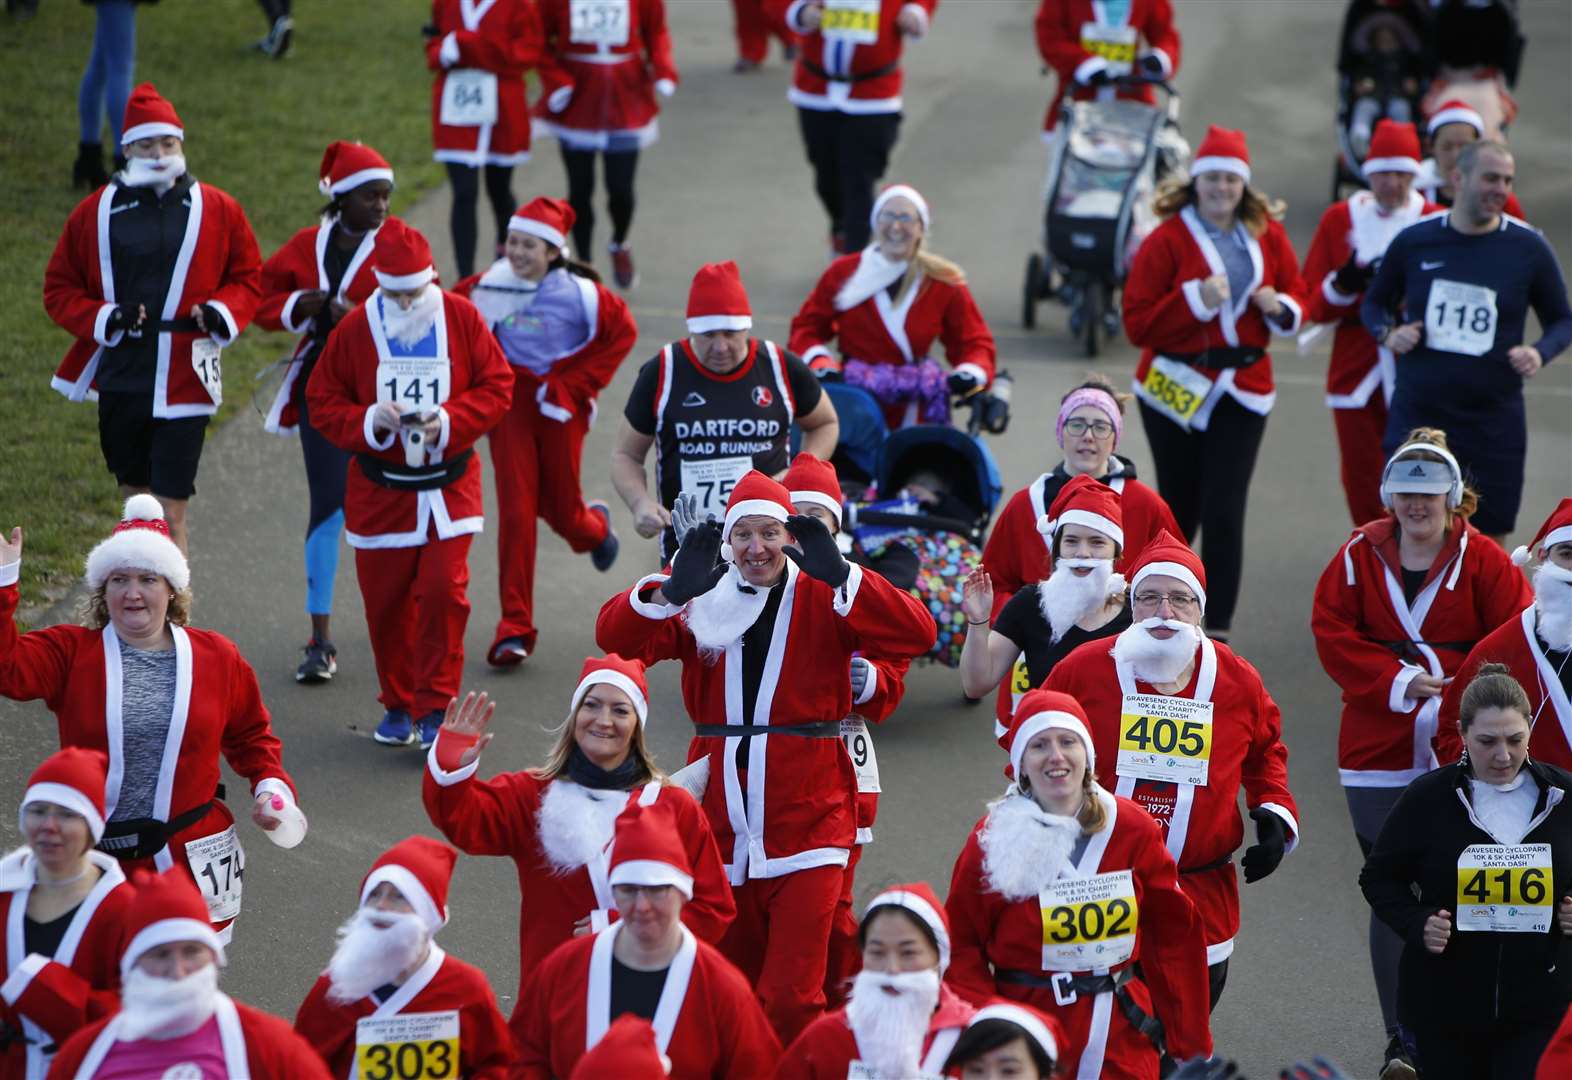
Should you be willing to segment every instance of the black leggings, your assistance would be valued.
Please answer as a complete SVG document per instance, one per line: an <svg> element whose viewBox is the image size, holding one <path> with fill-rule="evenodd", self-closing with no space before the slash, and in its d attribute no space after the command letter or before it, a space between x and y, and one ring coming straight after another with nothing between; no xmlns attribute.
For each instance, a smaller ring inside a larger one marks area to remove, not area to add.
<svg viewBox="0 0 1572 1080"><path fill-rule="evenodd" d="M609 152L570 149L563 144L561 154L568 181L569 192L568 199L576 214L573 230L573 239L578 258L589 261L594 223L593 197L595 182L595 159L598 153L603 157L607 204L613 227L612 243L620 245L625 242L631 226L635 205L634 181L639 155L639 150Z"/></svg>
<svg viewBox="0 0 1572 1080"><path fill-rule="evenodd" d="M1473 1024L1471 1018L1432 1016L1413 1026L1404 1021L1402 1034L1405 1046L1414 1057L1426 1080L1519 1080L1535 1076L1535 1067L1558 1026L1555 1020L1527 1021L1499 1020Z"/></svg>
<svg viewBox="0 0 1572 1080"><path fill-rule="evenodd" d="M270 25L279 18L290 15L291 5L290 0L257 0Z"/></svg>
<svg viewBox="0 0 1572 1080"><path fill-rule="evenodd" d="M1226 632L1231 626L1241 582L1244 545L1245 512L1249 485L1267 418L1249 410L1226 394L1216 405L1205 431L1188 431L1141 401L1140 413L1154 459L1159 490L1189 542L1193 542L1199 528L1203 542L1201 554L1207 577L1206 628Z"/></svg>
<svg viewBox="0 0 1572 1080"><path fill-rule="evenodd" d="M450 226L459 279L473 274L477 243L477 215L481 169L448 161L446 167L453 194L450 215ZM485 165L484 169L486 190L496 223L496 243L500 248L506 237L508 222L517 206L511 188L512 166Z"/></svg>

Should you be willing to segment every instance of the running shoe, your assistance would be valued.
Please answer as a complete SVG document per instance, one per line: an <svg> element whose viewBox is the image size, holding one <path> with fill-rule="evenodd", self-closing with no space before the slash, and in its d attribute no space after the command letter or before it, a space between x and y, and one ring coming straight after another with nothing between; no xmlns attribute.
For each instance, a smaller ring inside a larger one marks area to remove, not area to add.
<svg viewBox="0 0 1572 1080"><path fill-rule="evenodd" d="M609 506L601 500L592 500L586 505L591 512L600 514L607 522L607 533L605 538L591 553L592 563L598 571L604 572L610 569L615 562L620 549L620 541L611 527L611 514Z"/></svg>
<svg viewBox="0 0 1572 1080"><path fill-rule="evenodd" d="M323 642L313 637L303 649L304 657L295 674L296 682L304 684L317 684L330 681L336 673L336 649L331 642Z"/></svg>
<svg viewBox="0 0 1572 1080"><path fill-rule="evenodd" d="M612 259L614 280L619 289L628 290L637 285L639 280L631 253L631 245L626 243L620 245L614 242L607 246Z"/></svg>
<svg viewBox="0 0 1572 1080"><path fill-rule="evenodd" d="M1416 1080L1418 1073L1399 1036L1393 1035L1383 1055L1384 1064L1379 1074L1379 1080Z"/></svg>
<svg viewBox="0 0 1572 1080"><path fill-rule="evenodd" d="M373 739L379 743L391 746L407 746L412 744L415 738L412 722L408 713L401 710L388 709L373 734Z"/></svg>
<svg viewBox="0 0 1572 1080"><path fill-rule="evenodd" d="M416 730L421 748L426 751L433 745L437 738L438 732L443 720L444 714L442 710L434 710L419 718L416 722Z"/></svg>
<svg viewBox="0 0 1572 1080"><path fill-rule="evenodd" d="M488 652L487 661L491 666L502 668L517 666L529 656L523 637L509 637L496 642Z"/></svg>
<svg viewBox="0 0 1572 1080"><path fill-rule="evenodd" d="M292 18L286 15L276 19L266 40L268 47L265 51L269 57L276 60L281 59L288 53L292 42L293 26Z"/></svg>
<svg viewBox="0 0 1572 1080"><path fill-rule="evenodd" d="M746 74L757 70L761 67L760 62L744 58L739 58L733 63L732 72L735 74Z"/></svg>

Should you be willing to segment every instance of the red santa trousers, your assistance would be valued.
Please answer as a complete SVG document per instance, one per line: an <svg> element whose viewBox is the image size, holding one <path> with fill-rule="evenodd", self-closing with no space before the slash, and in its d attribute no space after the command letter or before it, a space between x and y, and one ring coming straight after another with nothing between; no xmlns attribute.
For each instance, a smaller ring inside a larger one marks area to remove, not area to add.
<svg viewBox="0 0 1572 1080"><path fill-rule="evenodd" d="M850 982L861 969L861 949L858 941L860 924L853 912L853 898L856 868L863 850L863 844L851 847L847 866L844 871L842 886L833 917L828 945L827 965L825 982L826 1010L832 1011L845 1005Z"/></svg>
<svg viewBox="0 0 1572 1080"><path fill-rule="evenodd" d="M718 947L754 986L762 1008L784 1047L825 1010L824 986L828 941L845 874L843 867L830 865L796 871L778 877L752 879L732 890L739 914Z"/></svg>
<svg viewBox="0 0 1572 1080"><path fill-rule="evenodd" d="M797 45L796 35L785 31L783 26L772 21L766 13L764 0L732 0L735 19L735 31L739 58L761 65L766 60L769 38L772 33L786 46Z"/></svg>
<svg viewBox="0 0 1572 1080"><path fill-rule="evenodd" d="M1332 408L1341 462L1341 481L1353 523L1356 527L1381 518L1385 511L1380 496L1380 479L1385 460L1382 443L1389 410L1383 396L1377 390L1362 408Z"/></svg>
<svg viewBox="0 0 1572 1080"><path fill-rule="evenodd" d="M380 688L379 700L386 709L405 711L417 718L432 711L441 711L459 692L462 680L464 635L470 610L467 594L469 575L467 560L473 533L446 539L431 538L421 546L355 550L357 571Z"/></svg>

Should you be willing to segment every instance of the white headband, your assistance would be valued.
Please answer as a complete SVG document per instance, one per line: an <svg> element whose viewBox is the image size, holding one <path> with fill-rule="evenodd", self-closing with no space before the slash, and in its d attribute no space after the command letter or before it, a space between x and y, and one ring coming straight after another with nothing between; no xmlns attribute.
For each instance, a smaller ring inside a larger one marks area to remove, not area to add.
<svg viewBox="0 0 1572 1080"><path fill-rule="evenodd" d="M693 895L693 877L670 864L659 860L632 859L616 864L610 871L608 882L611 886L624 885L645 887L667 885L677 888L690 901Z"/></svg>
<svg viewBox="0 0 1572 1080"><path fill-rule="evenodd" d="M1087 510L1071 508L1066 510L1057 519L1050 519L1046 514L1039 516L1037 528L1040 533L1051 538L1059 529L1068 524L1077 524L1094 530L1110 538L1123 549L1124 543L1124 534L1121 526L1104 516Z"/></svg>
<svg viewBox="0 0 1572 1080"><path fill-rule="evenodd" d="M648 712L648 703L644 693L634 681L621 672L613 669L599 669L585 676L577 686L571 699L569 713L574 714L582 703L591 687L598 684L610 685L623 691L630 698L641 725L646 724Z"/></svg>

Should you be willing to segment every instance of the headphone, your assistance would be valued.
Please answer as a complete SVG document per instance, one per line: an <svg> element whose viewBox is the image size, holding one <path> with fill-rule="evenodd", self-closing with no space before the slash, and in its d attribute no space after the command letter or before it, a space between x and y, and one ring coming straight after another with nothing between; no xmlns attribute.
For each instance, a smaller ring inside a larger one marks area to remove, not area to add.
<svg viewBox="0 0 1572 1080"><path fill-rule="evenodd" d="M1451 486L1445 494L1447 509L1456 509L1461 503L1464 492L1464 484L1460 466L1455 457L1446 449L1437 445L1422 441L1405 443L1396 450L1384 467L1380 484L1380 496L1383 506L1389 509L1393 507L1393 493L1387 488L1393 469L1407 453L1421 450L1434 454L1450 467L1453 479Z"/></svg>

